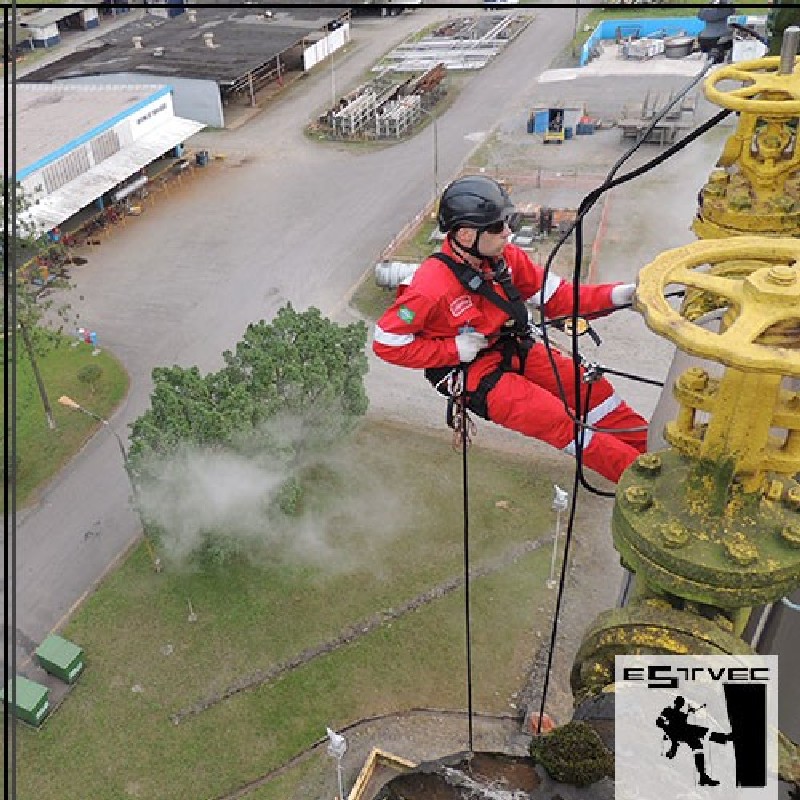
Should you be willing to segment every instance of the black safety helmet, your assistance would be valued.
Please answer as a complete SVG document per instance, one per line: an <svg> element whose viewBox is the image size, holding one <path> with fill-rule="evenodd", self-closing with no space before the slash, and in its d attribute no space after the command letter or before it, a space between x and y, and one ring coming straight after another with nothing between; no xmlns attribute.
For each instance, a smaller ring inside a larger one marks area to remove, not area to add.
<svg viewBox="0 0 800 800"><path fill-rule="evenodd" d="M502 220L508 221L514 211L514 206L505 189L496 181L488 177L480 175L472 175L458 178L447 186L441 196L438 213L438 222L440 230L444 233L449 233L461 227L470 227L480 229Z"/></svg>

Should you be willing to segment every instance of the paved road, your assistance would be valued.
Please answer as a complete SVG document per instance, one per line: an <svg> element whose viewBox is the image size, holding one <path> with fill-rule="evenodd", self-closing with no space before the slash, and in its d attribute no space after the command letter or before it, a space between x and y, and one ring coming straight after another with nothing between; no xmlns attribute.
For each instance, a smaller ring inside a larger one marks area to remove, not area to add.
<svg viewBox="0 0 800 800"><path fill-rule="evenodd" d="M330 315L341 312L346 294L398 231L432 196L432 140L430 130L407 142L375 152L357 152L307 140L301 127L327 105L330 97L330 74L323 70L302 80L269 110L235 132L200 134L200 141L228 154L226 162L159 200L156 207L110 236L73 277L77 285L69 299L83 322L98 331L101 344L119 356L132 377L131 393L112 421L115 430L125 439L128 424L147 407L153 365L198 365L203 371L220 367L222 351L235 345L248 322L270 317L288 300L300 309L313 305ZM102 430L51 484L35 507L18 512L17 629L19 662L67 614L141 531L128 499L130 490L115 439ZM503 115L529 102L531 85L571 35L575 11L549 8L494 62L473 79L438 125L439 173L444 183ZM423 9L397 19L355 21L353 45L337 66L337 83L341 88L363 81L363 71L396 42L430 21L456 12L444 9Z"/></svg>

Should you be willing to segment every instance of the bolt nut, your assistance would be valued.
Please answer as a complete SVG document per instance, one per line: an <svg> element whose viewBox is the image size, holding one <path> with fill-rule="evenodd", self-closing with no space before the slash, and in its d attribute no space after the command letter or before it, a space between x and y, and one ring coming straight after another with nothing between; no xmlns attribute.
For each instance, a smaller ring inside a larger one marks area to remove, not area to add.
<svg viewBox="0 0 800 800"><path fill-rule="evenodd" d="M732 210L737 211L743 211L752 208L752 200L747 194L741 194L730 197L728 201Z"/></svg>
<svg viewBox="0 0 800 800"><path fill-rule="evenodd" d="M644 511L652 505L653 499L649 490L643 486L633 485L625 489L623 495L626 502L634 511Z"/></svg>
<svg viewBox="0 0 800 800"><path fill-rule="evenodd" d="M784 504L790 509L796 511L800 510L800 487L789 487L784 496Z"/></svg>
<svg viewBox="0 0 800 800"><path fill-rule="evenodd" d="M766 482L764 488L764 497L769 500L777 502L779 501L783 492L783 484L781 481L773 479Z"/></svg>
<svg viewBox="0 0 800 800"><path fill-rule="evenodd" d="M737 564L741 566L747 566L754 563L758 560L758 552L755 546L741 534L736 535L723 543L728 557Z"/></svg>
<svg viewBox="0 0 800 800"><path fill-rule="evenodd" d="M648 475L654 476L660 473L662 465L662 460L659 454L651 453L646 453L638 456L634 463L635 468L641 473Z"/></svg>
<svg viewBox="0 0 800 800"><path fill-rule="evenodd" d="M708 385L709 379L709 374L703 369L699 367L691 367L684 372L680 377L678 381L681 388L693 391L698 391L704 389Z"/></svg>
<svg viewBox="0 0 800 800"><path fill-rule="evenodd" d="M770 268L767 274L767 278L768 282L774 285L787 286L794 284L797 280L797 273L793 268L787 265L775 265Z"/></svg>
<svg viewBox="0 0 800 800"><path fill-rule="evenodd" d="M786 524L781 531L781 537L787 545L793 548L800 549L800 525L794 524Z"/></svg>
<svg viewBox="0 0 800 800"><path fill-rule="evenodd" d="M687 528L677 521L674 520L661 526L660 533L661 539L664 546L669 549L678 549L688 545L690 534Z"/></svg>

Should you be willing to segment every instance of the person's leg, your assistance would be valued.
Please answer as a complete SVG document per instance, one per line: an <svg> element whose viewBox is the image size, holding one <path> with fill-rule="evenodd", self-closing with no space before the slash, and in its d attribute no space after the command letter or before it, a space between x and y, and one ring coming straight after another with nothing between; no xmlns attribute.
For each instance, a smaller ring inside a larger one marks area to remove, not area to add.
<svg viewBox="0 0 800 800"><path fill-rule="evenodd" d="M713 779L705 772L705 762L704 753L702 752L695 752L694 759L696 768L699 778L698 785L705 786L715 786L719 784L719 781Z"/></svg>
<svg viewBox="0 0 800 800"><path fill-rule="evenodd" d="M543 441L574 456L576 448L574 424L557 397L521 375L514 373L505 373L489 393L487 399L489 419L502 426ZM615 436L586 430L584 434L582 459L585 465L612 481L616 482L624 471L639 454L638 450Z"/></svg>
<svg viewBox="0 0 800 800"><path fill-rule="evenodd" d="M615 436L633 447L640 453L645 452L647 443L647 421L633 410L615 391L611 383L603 377L589 384L581 382L581 408L585 413L588 400L587 424L608 430L602 432ZM525 376L560 399L558 382L544 345L536 344L531 350L526 361ZM569 407L574 410L575 400L575 372L573 359L553 349L553 360Z"/></svg>

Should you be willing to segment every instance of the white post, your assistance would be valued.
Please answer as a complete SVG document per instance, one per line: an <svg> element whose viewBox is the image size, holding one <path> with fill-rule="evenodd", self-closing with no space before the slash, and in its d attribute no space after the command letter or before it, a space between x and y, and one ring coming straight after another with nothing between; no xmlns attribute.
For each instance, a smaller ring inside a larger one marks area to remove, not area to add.
<svg viewBox="0 0 800 800"><path fill-rule="evenodd" d="M326 730L330 741L327 750L328 754L337 759L337 778L338 784L339 800L344 800L342 760L347 750L347 743L345 737L337 733L328 727Z"/></svg>
<svg viewBox="0 0 800 800"><path fill-rule="evenodd" d="M558 582L555 578L555 568L558 549L558 543L560 534L561 514L567 508L568 504L569 493L558 486L554 484L554 495L552 507L556 512L556 528L551 559L550 576L546 583L548 588L555 588Z"/></svg>

